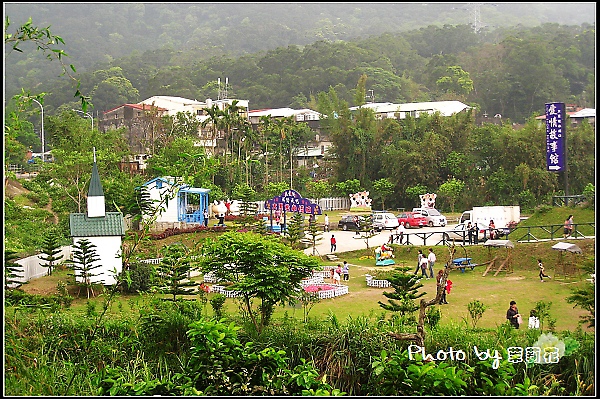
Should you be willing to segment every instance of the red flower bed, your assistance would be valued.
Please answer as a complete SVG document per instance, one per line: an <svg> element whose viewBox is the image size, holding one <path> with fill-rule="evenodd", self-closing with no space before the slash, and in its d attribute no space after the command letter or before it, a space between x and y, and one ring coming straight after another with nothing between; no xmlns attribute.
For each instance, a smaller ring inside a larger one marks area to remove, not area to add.
<svg viewBox="0 0 600 399"><path fill-rule="evenodd" d="M315 292L327 290L332 290L336 288L335 286L331 286L326 284L321 284L317 285L308 285L304 286L304 290L307 292Z"/></svg>

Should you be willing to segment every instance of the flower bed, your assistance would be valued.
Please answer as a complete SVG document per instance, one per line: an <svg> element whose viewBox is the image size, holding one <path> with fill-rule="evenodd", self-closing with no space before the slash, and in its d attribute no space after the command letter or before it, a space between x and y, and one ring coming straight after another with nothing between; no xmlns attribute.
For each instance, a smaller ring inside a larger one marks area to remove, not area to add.
<svg viewBox="0 0 600 399"><path fill-rule="evenodd" d="M339 284L312 284L308 285L304 285L303 288L306 292L314 292L318 294L320 299L324 299L331 298L338 296L343 295L348 293L348 286Z"/></svg>

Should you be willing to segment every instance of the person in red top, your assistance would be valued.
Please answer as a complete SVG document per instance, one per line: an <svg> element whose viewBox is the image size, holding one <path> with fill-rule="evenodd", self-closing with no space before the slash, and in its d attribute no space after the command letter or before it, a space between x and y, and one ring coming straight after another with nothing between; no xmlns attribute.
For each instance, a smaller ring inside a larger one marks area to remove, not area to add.
<svg viewBox="0 0 600 399"><path fill-rule="evenodd" d="M330 252L334 252L336 249L336 238L332 235L330 240L331 248Z"/></svg>

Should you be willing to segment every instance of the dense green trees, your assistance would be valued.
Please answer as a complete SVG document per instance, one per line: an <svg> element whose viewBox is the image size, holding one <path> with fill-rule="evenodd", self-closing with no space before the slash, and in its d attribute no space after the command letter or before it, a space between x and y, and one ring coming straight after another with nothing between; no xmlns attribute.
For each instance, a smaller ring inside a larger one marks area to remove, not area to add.
<svg viewBox="0 0 600 399"><path fill-rule="evenodd" d="M318 260L293 249L273 238L267 237L252 233L237 233L231 232L222 235L215 239L205 243L203 247L202 268L203 273L213 272L221 280L234 282L229 288L240 293L242 297L240 304L245 319L252 324L259 334L268 323L275 305L287 303L297 295L297 290L300 286L301 279L310 275L312 270L319 266Z"/></svg>

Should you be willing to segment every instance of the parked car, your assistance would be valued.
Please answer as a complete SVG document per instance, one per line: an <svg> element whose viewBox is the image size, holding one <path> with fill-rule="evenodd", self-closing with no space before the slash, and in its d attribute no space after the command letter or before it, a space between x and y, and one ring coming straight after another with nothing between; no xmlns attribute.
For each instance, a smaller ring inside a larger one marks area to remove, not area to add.
<svg viewBox="0 0 600 399"><path fill-rule="evenodd" d="M421 213L415 212L403 212L405 213L398 214L397 217L399 224L402 224L405 228L418 227L420 228L427 225L427 220Z"/></svg>
<svg viewBox="0 0 600 399"><path fill-rule="evenodd" d="M385 212L376 212L378 213L373 213L372 217L373 223L373 228L379 231L387 229L394 229L399 226L399 222L397 217L393 213Z"/></svg>
<svg viewBox="0 0 600 399"><path fill-rule="evenodd" d="M427 224L429 227L438 226L444 227L447 223L447 218L437 210L433 208L413 208L412 211L421 213L427 220Z"/></svg>
<svg viewBox="0 0 600 399"><path fill-rule="evenodd" d="M364 221L364 217L355 215L344 215L342 217L338 223L338 229L340 229L344 231L353 230L360 230L359 224ZM358 219L359 223L358 225L357 222Z"/></svg>

